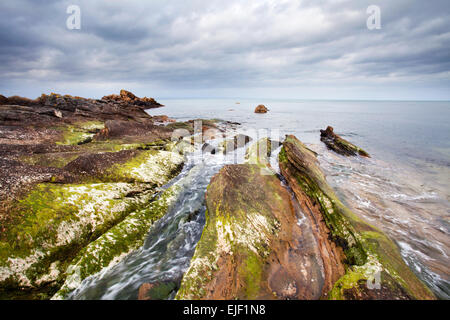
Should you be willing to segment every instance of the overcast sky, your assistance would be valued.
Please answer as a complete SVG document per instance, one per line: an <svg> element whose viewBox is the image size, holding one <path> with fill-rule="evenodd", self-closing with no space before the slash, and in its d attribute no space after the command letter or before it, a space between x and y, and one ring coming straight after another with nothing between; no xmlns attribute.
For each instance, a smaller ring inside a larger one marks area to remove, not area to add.
<svg viewBox="0 0 450 320"><path fill-rule="evenodd" d="M42 93L54 92L92 97L100 97L126 88L140 95L158 98L181 97L284 98L315 99L367 99L450 100L450 0L444 0L327 0L244 0L179 0L105 0L101 1L85 0L56 1L32 0L0 0L0 94L36 97ZM81 30L70 30L66 27L67 7L72 4L81 7ZM381 8L381 30L368 30L366 23L368 16L366 9L371 3Z"/></svg>

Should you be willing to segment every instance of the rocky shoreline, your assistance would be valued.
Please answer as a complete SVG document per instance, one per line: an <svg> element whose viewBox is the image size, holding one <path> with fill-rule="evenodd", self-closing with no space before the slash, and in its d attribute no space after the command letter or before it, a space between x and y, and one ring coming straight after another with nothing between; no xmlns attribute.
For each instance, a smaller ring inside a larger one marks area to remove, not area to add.
<svg viewBox="0 0 450 320"><path fill-rule="evenodd" d="M152 98L140 98L122 89L119 95L106 96L98 100L54 94L44 95L34 100L18 97L0 98L0 299L63 299L86 278L118 263L130 253L142 246L149 229L173 206L180 186L176 184L162 188L177 177L186 162L185 154L194 150L195 121L177 122L164 116L152 117L144 110L163 107ZM280 176L273 171L268 160L275 143L267 139L256 141L246 135L237 135L214 147L200 141L203 152L225 154L248 145L245 164L225 165L211 180L206 197L206 224L190 265L180 285L166 282L143 284L138 295L144 299L163 299L176 290L176 299L434 299L434 295L411 271L402 260L396 245L379 230L364 222L341 203L327 183L316 159L316 155L293 136L287 136L279 154ZM369 156L366 152L336 135L331 128L322 132L322 141L332 150L345 155ZM200 129L210 139L222 136L219 120L204 120ZM299 210L307 215L307 227L298 223Z"/></svg>

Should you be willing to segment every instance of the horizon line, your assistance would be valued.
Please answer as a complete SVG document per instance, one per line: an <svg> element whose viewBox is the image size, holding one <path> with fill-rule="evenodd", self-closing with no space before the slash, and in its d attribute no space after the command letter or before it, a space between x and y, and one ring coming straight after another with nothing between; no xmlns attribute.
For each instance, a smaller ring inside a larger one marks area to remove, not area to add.
<svg viewBox="0 0 450 320"><path fill-rule="evenodd" d="M353 99L349 98L343 99L329 99L307 98L309 99L303 98L254 98L256 97L249 98L245 98L231 97L233 98L225 97L159 97L155 100L161 99L160 100L164 99L169 100L184 100L205 99L209 99L213 100L218 99L236 100L237 103L240 100L288 100L293 101L291 100L304 101L336 101L372 102L450 102L450 99L445 100L443 99L419 99L421 100L415 99Z"/></svg>

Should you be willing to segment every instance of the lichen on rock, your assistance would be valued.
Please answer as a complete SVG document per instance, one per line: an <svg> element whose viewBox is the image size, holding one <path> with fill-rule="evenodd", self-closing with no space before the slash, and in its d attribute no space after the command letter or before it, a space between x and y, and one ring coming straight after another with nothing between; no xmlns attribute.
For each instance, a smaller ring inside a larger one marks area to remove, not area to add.
<svg viewBox="0 0 450 320"><path fill-rule="evenodd" d="M340 136L334 133L334 128L329 126L324 130L320 130L321 134L321 141L325 143L328 148L334 151L339 154L346 156L354 156L358 155L370 158L370 155L366 151L344 139Z"/></svg>
<svg viewBox="0 0 450 320"><path fill-rule="evenodd" d="M139 244L143 235L148 229L148 225L158 218L164 210L156 210L156 202L145 209L156 191L155 187L160 187L177 175L183 165L184 159L181 154L165 151L140 151L131 153L134 157L123 163L110 166L102 173L94 171L92 177L81 177L86 181L76 184L41 183L37 185L21 199L14 202L9 214L9 223L5 225L0 240L0 282L12 290L16 288L36 289L48 285L57 286L66 276L66 268L71 259L75 257L81 249L92 242L94 246L104 245L102 251L104 256L96 266L105 266L107 260L106 256L112 256L119 250L127 252ZM123 236L124 243L128 243L128 251L124 247L108 245L105 239L112 240L116 235ZM84 275L97 270L87 268ZM125 237L125 231L130 231L133 236ZM102 237L109 229L110 233ZM109 178L113 174L114 179Z"/></svg>
<svg viewBox="0 0 450 320"><path fill-rule="evenodd" d="M318 222L316 238L321 239L320 243L326 274L326 284L323 294L323 298L338 299L356 299L360 298L375 299L435 299L434 295L415 275L404 262L396 245L381 231L361 219L342 203L328 184L324 175L320 168L314 152L310 150L294 136L287 136L279 156L281 172L293 190L297 199L305 211L311 213L310 219ZM378 291L371 291L370 284L377 275L381 275ZM340 268L334 268L335 264L345 266L345 272Z"/></svg>

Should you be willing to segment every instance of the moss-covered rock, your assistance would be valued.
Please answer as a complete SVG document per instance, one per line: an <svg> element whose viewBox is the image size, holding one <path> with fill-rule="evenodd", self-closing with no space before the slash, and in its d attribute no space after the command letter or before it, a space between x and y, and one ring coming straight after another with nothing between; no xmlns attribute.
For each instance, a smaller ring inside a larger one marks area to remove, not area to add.
<svg viewBox="0 0 450 320"><path fill-rule="evenodd" d="M328 148L342 155L347 156L354 156L359 155L365 157L371 157L366 151L359 147L358 147L334 133L334 128L329 126L325 130L321 130L321 141L325 143Z"/></svg>
<svg viewBox="0 0 450 320"><path fill-rule="evenodd" d="M323 243L336 258L340 258L339 251L345 253L339 260L330 261L324 260L325 268L332 263L343 263L346 269L344 274L340 274L340 270L330 269L327 278L329 292L324 292L324 296L332 299L361 298L412 299L434 299L434 295L414 274L404 262L396 245L385 235L379 230L362 220L342 203L328 184L324 175L320 168L314 152L309 149L293 136L287 136L279 156L280 168L305 212L311 212L312 218L318 221L322 218L326 226L318 226L319 233L315 237L322 237L322 242L328 241L333 243ZM381 292L371 293L372 283L379 278L380 282L374 284ZM369 284L362 289L361 283Z"/></svg>
<svg viewBox="0 0 450 320"><path fill-rule="evenodd" d="M139 245L144 229L148 229L146 224L151 223L162 214L163 210L157 210L158 203L151 204L149 212L147 207L158 186L164 185L180 172L184 159L180 154L166 151L131 151L132 157L120 163L116 161L103 163L105 171L93 172L92 176L85 178L83 183L70 184L42 183L37 185L20 199L14 202L8 212L8 223L1 226L0 243L0 285L14 297L14 291L22 289L33 290L51 286L57 288L66 277L66 267L81 249L93 241L101 241L99 237L109 230L115 235L119 234L129 246ZM117 250L124 251L125 247L112 247L105 244L103 254L113 256ZM133 236L125 237L123 228L131 232ZM137 219L144 219L138 226L134 223ZM122 225L125 218L128 222ZM105 257L101 263L106 263Z"/></svg>
<svg viewBox="0 0 450 320"><path fill-rule="evenodd" d="M1 236L0 248L0 283L8 283L8 287L14 287L34 288L50 282L55 282L57 278L49 277L51 264L61 258L71 258L73 252L93 240L119 221L123 220L137 203L136 199L130 198L124 199L127 194L134 191L142 191L142 186L122 183L83 185L60 185L59 184L40 184L23 199L17 201L11 211L12 220L6 227ZM40 278L44 275L48 276L45 281Z"/></svg>
<svg viewBox="0 0 450 320"><path fill-rule="evenodd" d="M223 150L224 153L227 153L232 152L237 149L245 147L247 144L253 140L252 138L246 135L242 134L238 134L233 137L234 138L224 140L224 141L219 144L219 149Z"/></svg>
<svg viewBox="0 0 450 320"><path fill-rule="evenodd" d="M207 190L206 201L207 210L205 227L188 270L184 276L176 298L182 299L311 299L319 297L321 292L321 281L314 282L310 279L320 279L321 271L314 246L308 246L297 222L297 217L292 205L290 194L282 185L276 175L263 172L260 165L250 164L225 166L212 180Z"/></svg>
<svg viewBox="0 0 450 320"><path fill-rule="evenodd" d="M272 151L279 147L280 145L278 141L273 141L268 138L263 138L254 143L246 150L245 159L246 163L252 164L256 164L262 167L266 167L270 165L270 158Z"/></svg>
<svg viewBox="0 0 450 320"><path fill-rule="evenodd" d="M145 207L140 207L135 211L130 214L122 221L103 234L97 239L82 249L71 262L65 273L66 279L63 285L53 299L63 299L70 292L78 287L84 279L101 271L106 268L110 268L118 263L130 253L143 245L146 236L152 224L166 214L170 206L174 204L180 189L179 185L174 185L168 189Z"/></svg>

